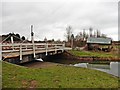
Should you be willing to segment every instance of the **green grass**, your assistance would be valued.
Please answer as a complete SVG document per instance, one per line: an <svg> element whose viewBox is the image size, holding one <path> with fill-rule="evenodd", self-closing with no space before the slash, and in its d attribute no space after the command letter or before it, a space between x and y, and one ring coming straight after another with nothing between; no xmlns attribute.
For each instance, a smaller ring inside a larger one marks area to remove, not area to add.
<svg viewBox="0 0 120 90"><path fill-rule="evenodd" d="M2 76L3 80L2 86L3 84L3 88L117 88L118 86L118 78L100 71L83 68L79 68L70 66L56 65L50 67L38 69L39 68L29 68L16 65L11 64L6 62L3 62L2 69L3 67L3 72Z"/></svg>
<svg viewBox="0 0 120 90"><path fill-rule="evenodd" d="M101 52L87 51L80 51L72 50L68 52L70 52L70 53L76 56L86 57L90 56L88 57L97 57L110 58L117 58L119 56L112 54L114 53L106 52Z"/></svg>

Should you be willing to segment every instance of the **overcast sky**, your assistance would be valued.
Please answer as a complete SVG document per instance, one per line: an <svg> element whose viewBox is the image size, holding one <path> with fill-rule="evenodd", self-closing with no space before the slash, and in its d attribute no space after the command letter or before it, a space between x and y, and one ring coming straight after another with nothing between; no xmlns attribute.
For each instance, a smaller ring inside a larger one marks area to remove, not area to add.
<svg viewBox="0 0 120 90"><path fill-rule="evenodd" d="M75 35L80 32L82 32L83 28L84 30L85 28L87 33L89 27L93 27L94 30L100 30L102 34L103 33L106 34L114 40L118 40L118 2L114 0L115 1L105 2L101 1L103 0L96 0L99 2L83 2L73 1L67 2L68 0L66 2L62 1L60 2L59 0L58 2L54 1L50 2L51 1L43 1L39 2L35 1L29 2L16 2L13 0L13 2L9 2L7 1L2 2L2 15L0 15L0 22L2 25L2 31L0 31L0 34L5 34L11 32L18 33L21 35L23 35L30 39L30 25L34 25L34 29L35 37L36 40L42 40L46 37L48 39L52 39L54 38L55 40L59 39L64 40L65 38L64 33L65 35L67 25L71 25L73 29L73 34L75 34ZM2 22L1 20L2 17Z"/></svg>

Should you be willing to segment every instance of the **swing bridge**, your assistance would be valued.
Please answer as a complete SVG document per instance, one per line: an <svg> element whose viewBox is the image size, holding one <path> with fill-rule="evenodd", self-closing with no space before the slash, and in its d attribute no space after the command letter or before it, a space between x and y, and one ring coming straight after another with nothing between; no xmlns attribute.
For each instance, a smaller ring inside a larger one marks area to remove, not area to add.
<svg viewBox="0 0 120 90"><path fill-rule="evenodd" d="M49 55L53 55L62 53L66 50L71 50L71 48L67 47L66 48L64 43L56 43L58 44L52 43L48 43L46 39L45 43L35 43L34 40L33 25L31 25L31 43L29 42L24 42L25 40L21 42L17 43L13 41L13 36L9 36L3 40L0 44L0 51L1 49L0 56L0 60L4 60L12 63L22 63L34 60L35 59L42 59L47 56ZM2 43L8 38L10 37L11 38L11 42L9 43ZM16 38L15 35L14 37Z"/></svg>
<svg viewBox="0 0 120 90"><path fill-rule="evenodd" d="M35 44L29 43L16 43L12 44L13 43L9 44L4 44L0 45L2 46L2 59L6 60L10 62L16 63L20 63L33 60L34 59L44 58L45 56L59 54L64 52L64 50L68 50L71 48L66 48L64 42L63 44L59 44L45 43L33 43Z"/></svg>

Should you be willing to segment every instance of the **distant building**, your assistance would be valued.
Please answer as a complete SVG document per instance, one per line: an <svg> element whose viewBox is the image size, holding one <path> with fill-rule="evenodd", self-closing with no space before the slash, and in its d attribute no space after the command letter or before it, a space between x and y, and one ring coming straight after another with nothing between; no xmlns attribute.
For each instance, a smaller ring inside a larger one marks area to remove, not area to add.
<svg viewBox="0 0 120 90"><path fill-rule="evenodd" d="M108 45L112 44L112 40L109 38L100 38L90 37L87 39L87 43L92 44L103 44Z"/></svg>
<svg viewBox="0 0 120 90"><path fill-rule="evenodd" d="M88 51L89 50L96 50L109 51L112 47L111 48L112 43L112 39L108 38L99 38L93 37L89 37L87 40Z"/></svg>

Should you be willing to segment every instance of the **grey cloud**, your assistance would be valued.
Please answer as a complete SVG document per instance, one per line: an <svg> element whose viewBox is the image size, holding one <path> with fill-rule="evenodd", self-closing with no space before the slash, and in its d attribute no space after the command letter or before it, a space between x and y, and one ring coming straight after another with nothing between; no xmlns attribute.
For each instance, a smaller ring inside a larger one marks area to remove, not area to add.
<svg viewBox="0 0 120 90"><path fill-rule="evenodd" d="M83 29L83 28L87 28L87 29L91 26L92 26L96 29L99 29L103 31L103 33L105 29L107 30L110 28L116 28L117 26L117 12L118 14L117 7L117 2L113 3L114 2L95 3L82 3L74 2L69 3L59 2L36 2L28 3L30 2L11 3L13 2L7 3L8 2L4 3L3 4L3 10L2 8L3 16L3 33L13 32L17 32L28 37L29 37L30 33L29 34L30 29L30 25L33 24L36 35L38 34L41 40L42 39L48 35L48 37L53 38L63 38L64 35L62 35L65 31L66 26L69 25L73 26L74 32L76 32ZM61 32L61 37L60 35L57 37L57 35L54 35L58 32Z"/></svg>

